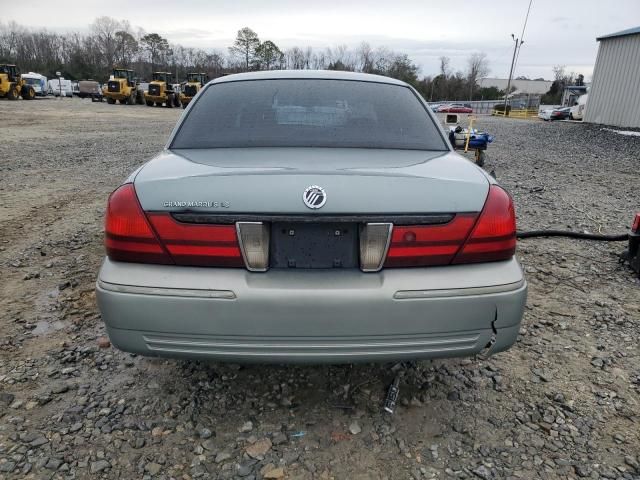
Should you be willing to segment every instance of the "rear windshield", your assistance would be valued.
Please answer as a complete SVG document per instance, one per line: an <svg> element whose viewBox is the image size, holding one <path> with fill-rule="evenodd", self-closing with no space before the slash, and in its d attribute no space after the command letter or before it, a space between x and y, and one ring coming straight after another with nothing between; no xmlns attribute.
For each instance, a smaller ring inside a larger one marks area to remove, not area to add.
<svg viewBox="0 0 640 480"><path fill-rule="evenodd" d="M173 140L171 148L178 149L260 147L314 147L448 150L433 121L413 91L404 86L358 81L307 79L274 79L264 80L226 82L209 86L191 109Z"/></svg>

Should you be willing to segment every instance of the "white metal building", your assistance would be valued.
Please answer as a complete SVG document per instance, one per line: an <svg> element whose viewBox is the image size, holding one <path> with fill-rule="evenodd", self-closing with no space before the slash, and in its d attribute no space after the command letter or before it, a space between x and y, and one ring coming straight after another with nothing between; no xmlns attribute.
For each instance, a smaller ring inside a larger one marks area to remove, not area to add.
<svg viewBox="0 0 640 480"><path fill-rule="evenodd" d="M542 95L548 92L552 84L552 81L540 80L527 80L511 79L511 87L515 89L514 94L538 94ZM507 90L508 79L494 78L483 78L478 82L481 88L487 88L494 87L500 90Z"/></svg>
<svg viewBox="0 0 640 480"><path fill-rule="evenodd" d="M633 127L640 128L640 26L596 38L600 43L585 112L584 121L594 123L624 127Z"/></svg>

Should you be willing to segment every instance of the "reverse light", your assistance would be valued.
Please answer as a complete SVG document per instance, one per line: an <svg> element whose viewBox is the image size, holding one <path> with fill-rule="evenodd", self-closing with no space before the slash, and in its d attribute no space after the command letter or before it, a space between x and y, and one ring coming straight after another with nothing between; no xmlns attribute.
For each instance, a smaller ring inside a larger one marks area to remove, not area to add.
<svg viewBox="0 0 640 480"><path fill-rule="evenodd" d="M148 222L137 198L133 184L128 183L121 186L110 195L108 202L105 220L105 246L107 254L114 261L168 264L174 263L160 243Z"/></svg>
<svg viewBox="0 0 640 480"><path fill-rule="evenodd" d="M269 264L269 252L270 230L269 226L260 222L236 222L237 236L244 261L248 270L253 271L267 271Z"/></svg>
<svg viewBox="0 0 640 480"><path fill-rule="evenodd" d="M392 223L368 223L361 226L360 231L360 262L361 270L365 272L372 272L379 271L382 267L386 255L389 244L389 238L392 227Z"/></svg>

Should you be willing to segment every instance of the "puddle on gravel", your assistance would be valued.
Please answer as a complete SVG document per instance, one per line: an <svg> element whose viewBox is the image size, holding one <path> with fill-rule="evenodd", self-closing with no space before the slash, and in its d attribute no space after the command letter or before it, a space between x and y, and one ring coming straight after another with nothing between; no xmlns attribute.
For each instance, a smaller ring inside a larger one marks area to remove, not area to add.
<svg viewBox="0 0 640 480"><path fill-rule="evenodd" d="M36 323L36 327L30 332L34 335L41 335L55 331L61 330L66 326L66 322L55 320L53 321L41 320Z"/></svg>
<svg viewBox="0 0 640 480"><path fill-rule="evenodd" d="M68 322L57 319L58 314L56 310L53 306L57 301L60 291L57 287L56 288L42 293L35 301L36 309L38 313L38 320L30 334L38 336L46 334L60 330L66 327Z"/></svg>

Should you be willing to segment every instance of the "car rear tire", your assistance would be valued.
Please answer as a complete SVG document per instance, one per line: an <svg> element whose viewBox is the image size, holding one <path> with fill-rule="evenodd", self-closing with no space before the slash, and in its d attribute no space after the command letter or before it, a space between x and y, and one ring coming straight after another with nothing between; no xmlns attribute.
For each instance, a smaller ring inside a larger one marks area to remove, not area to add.
<svg viewBox="0 0 640 480"><path fill-rule="evenodd" d="M116 103L115 99L114 99L110 97L107 98L107 103L112 105Z"/></svg>

